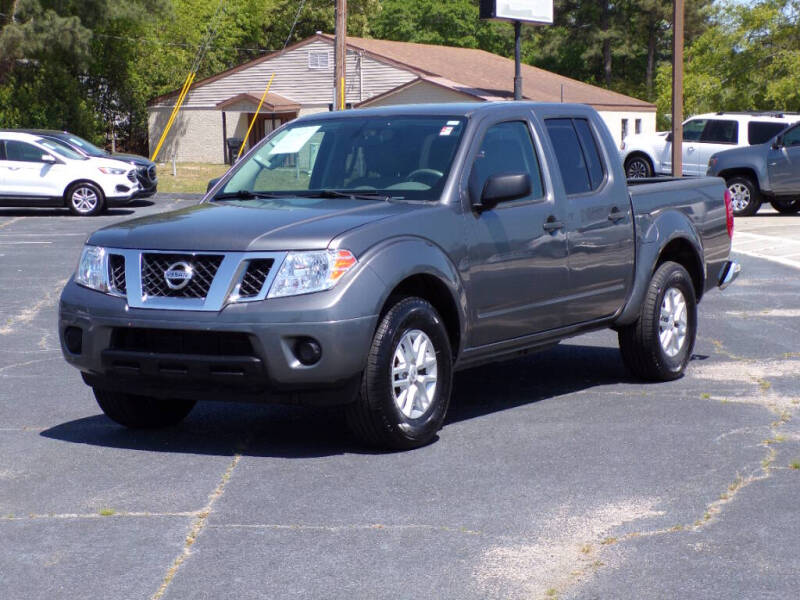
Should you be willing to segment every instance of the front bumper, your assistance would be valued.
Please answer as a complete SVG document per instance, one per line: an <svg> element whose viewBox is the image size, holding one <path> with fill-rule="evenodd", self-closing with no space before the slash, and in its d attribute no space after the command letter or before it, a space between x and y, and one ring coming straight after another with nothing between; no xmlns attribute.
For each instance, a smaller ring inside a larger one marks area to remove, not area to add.
<svg viewBox="0 0 800 600"><path fill-rule="evenodd" d="M217 313L130 308L124 299L86 289L70 281L63 291L60 304L59 331L63 355L69 363L80 370L87 384L96 387L158 397L311 404L333 404L351 402L357 389L377 322L377 315L341 320L307 322L304 318L305 311L289 314L282 310L278 318L270 314L269 301L259 302L261 310L231 304ZM139 347L118 343L125 333L135 329L149 332L157 339L161 332L167 341ZM296 354L297 342L309 338L315 340L321 348L320 360L311 365L302 364ZM211 344L213 352L203 340L231 337L247 339L250 345ZM81 339L76 353L76 334ZM177 345L169 339L184 339Z"/></svg>

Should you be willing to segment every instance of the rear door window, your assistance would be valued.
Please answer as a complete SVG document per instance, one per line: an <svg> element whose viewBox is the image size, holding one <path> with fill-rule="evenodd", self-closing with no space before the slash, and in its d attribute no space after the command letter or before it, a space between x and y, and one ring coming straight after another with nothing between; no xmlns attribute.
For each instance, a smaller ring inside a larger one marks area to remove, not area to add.
<svg viewBox="0 0 800 600"><path fill-rule="evenodd" d="M748 125L748 143L751 145L763 144L782 131L786 127L785 123L766 122L756 121L751 121Z"/></svg>
<svg viewBox="0 0 800 600"><path fill-rule="evenodd" d="M5 147L5 142L2 140L0 140L0 160L6 160Z"/></svg>
<svg viewBox="0 0 800 600"><path fill-rule="evenodd" d="M549 136L555 151L560 173L567 195L586 193L596 189L602 184L605 175L604 168L594 136L586 119L555 118L545 120Z"/></svg>
<svg viewBox="0 0 800 600"><path fill-rule="evenodd" d="M729 120L709 119L707 124L700 138L700 142L720 144L738 144L738 122L733 120Z"/></svg>

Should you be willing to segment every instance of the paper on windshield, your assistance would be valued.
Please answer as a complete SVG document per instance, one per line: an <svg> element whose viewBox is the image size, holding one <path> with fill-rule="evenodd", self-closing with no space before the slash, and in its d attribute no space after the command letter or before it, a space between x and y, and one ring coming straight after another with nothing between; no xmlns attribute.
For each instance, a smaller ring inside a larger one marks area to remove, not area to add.
<svg viewBox="0 0 800 600"><path fill-rule="evenodd" d="M320 126L308 126L306 127L297 127L292 129L285 134L272 149L269 154L288 154L300 152L300 150L320 128Z"/></svg>

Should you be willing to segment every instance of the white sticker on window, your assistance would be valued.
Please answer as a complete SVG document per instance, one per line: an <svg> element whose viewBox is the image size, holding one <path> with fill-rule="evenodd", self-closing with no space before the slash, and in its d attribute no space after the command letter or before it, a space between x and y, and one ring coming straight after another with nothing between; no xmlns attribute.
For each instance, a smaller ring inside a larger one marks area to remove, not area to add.
<svg viewBox="0 0 800 600"><path fill-rule="evenodd" d="M277 142L268 155L279 154L290 154L299 152L301 149L320 128L320 126L310 126L306 127L297 127L290 130Z"/></svg>
<svg viewBox="0 0 800 600"><path fill-rule="evenodd" d="M452 120L445 123L449 126L456 126L460 124L460 121L456 120Z"/></svg>
<svg viewBox="0 0 800 600"><path fill-rule="evenodd" d="M451 126L444 126L440 131L440 136L449 136L452 132L454 128Z"/></svg>

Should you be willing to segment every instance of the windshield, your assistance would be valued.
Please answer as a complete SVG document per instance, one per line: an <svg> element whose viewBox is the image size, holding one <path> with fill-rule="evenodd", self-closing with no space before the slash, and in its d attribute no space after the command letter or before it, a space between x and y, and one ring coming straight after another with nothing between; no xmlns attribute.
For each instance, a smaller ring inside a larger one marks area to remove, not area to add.
<svg viewBox="0 0 800 600"><path fill-rule="evenodd" d="M69 143L80 148L89 155L95 157L100 157L107 156L109 153L86 140L75 135L69 134L66 139Z"/></svg>
<svg viewBox="0 0 800 600"><path fill-rule="evenodd" d="M237 168L232 177L215 199L243 194L261 194L310 196L326 193L330 197L336 197L331 192L353 193L361 197L385 197L426 200L437 200L441 194L465 125L464 117L443 117L400 116L391 118L381 117L343 118L288 126L263 145Z"/></svg>
<svg viewBox="0 0 800 600"><path fill-rule="evenodd" d="M37 143L62 156L74 160L86 160L88 159L78 153L65 144L51 139L38 139Z"/></svg>

